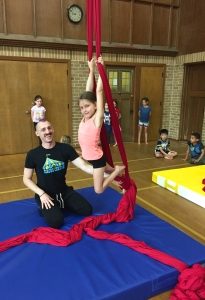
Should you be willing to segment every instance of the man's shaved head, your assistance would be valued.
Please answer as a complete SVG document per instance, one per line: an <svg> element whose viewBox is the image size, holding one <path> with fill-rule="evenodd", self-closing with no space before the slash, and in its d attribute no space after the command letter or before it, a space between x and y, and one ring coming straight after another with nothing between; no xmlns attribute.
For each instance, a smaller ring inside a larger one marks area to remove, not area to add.
<svg viewBox="0 0 205 300"><path fill-rule="evenodd" d="M42 120L38 122L36 126L36 132L40 130L42 127L47 126L52 126L50 122L46 120Z"/></svg>

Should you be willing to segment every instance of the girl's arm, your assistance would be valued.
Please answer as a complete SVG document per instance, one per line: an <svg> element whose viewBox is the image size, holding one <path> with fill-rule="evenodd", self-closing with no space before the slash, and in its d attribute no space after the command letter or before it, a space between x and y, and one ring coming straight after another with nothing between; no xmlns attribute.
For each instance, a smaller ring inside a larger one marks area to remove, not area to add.
<svg viewBox="0 0 205 300"><path fill-rule="evenodd" d="M34 113L31 109L31 118L33 122L34 117Z"/></svg>
<svg viewBox="0 0 205 300"><path fill-rule="evenodd" d="M99 74L96 90L96 96L97 100L96 107L96 112L95 123L96 127L101 127L103 122L104 116L104 107L103 90L103 85L102 80L100 75ZM103 66L103 61L102 57L99 57L98 59L98 63L101 63Z"/></svg>
<svg viewBox="0 0 205 300"><path fill-rule="evenodd" d="M93 92L94 84L94 75L95 65L95 61L93 57L89 62L88 60L89 74L86 85L86 91L88 91Z"/></svg>

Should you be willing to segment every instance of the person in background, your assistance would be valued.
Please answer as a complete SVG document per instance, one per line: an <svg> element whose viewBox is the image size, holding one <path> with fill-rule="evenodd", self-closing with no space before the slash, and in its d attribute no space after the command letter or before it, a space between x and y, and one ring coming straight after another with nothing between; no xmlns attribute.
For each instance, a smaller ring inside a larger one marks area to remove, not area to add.
<svg viewBox="0 0 205 300"><path fill-rule="evenodd" d="M40 95L36 95L34 99L34 101L35 105L31 108L31 118L34 125L34 129L36 129L36 126L39 121L41 121L45 120L46 114L45 116L46 111L45 107L43 105L42 97Z"/></svg>
<svg viewBox="0 0 205 300"><path fill-rule="evenodd" d="M149 100L147 97L143 97L141 100L141 105L139 109L138 116L139 116L138 131L138 144L140 144L141 140L141 136L143 128L144 126L145 144L148 144L148 128L151 115L151 108L149 104Z"/></svg>
<svg viewBox="0 0 205 300"><path fill-rule="evenodd" d="M189 159L189 161L191 164L204 165L205 163L205 159L204 155L205 151L204 150L204 146L202 142L201 141L201 137L199 133L198 132L194 132L191 134L190 141L188 141L188 145L185 157L184 159L185 161Z"/></svg>
<svg viewBox="0 0 205 300"><path fill-rule="evenodd" d="M160 133L160 138L157 142L157 144L155 148L155 157L158 158L163 158L171 160L176 156L177 156L177 152L175 151L170 150L170 142L168 138L168 130L166 129L161 129L159 133Z"/></svg>
<svg viewBox="0 0 205 300"><path fill-rule="evenodd" d="M71 144L71 137L67 135L63 135L60 139L60 143Z"/></svg>
<svg viewBox="0 0 205 300"><path fill-rule="evenodd" d="M109 104L105 103L104 110L104 124L106 132L107 138L109 144L110 146L112 132L111 117L109 110L108 105Z"/></svg>
<svg viewBox="0 0 205 300"><path fill-rule="evenodd" d="M70 146L71 142L71 137L67 135L63 135L62 137L61 135L60 142L61 143L69 144ZM82 153L78 148L77 150L75 146L75 150L78 154L80 157L82 154Z"/></svg>
<svg viewBox="0 0 205 300"><path fill-rule="evenodd" d="M118 122L121 118L121 114L120 110L118 106L118 104L116 100L113 101L115 109L115 110L118 120ZM114 132L113 131L114 141L114 146L113 144L114 147L117 146L117 143ZM120 132L122 130L120 125L119 123Z"/></svg>

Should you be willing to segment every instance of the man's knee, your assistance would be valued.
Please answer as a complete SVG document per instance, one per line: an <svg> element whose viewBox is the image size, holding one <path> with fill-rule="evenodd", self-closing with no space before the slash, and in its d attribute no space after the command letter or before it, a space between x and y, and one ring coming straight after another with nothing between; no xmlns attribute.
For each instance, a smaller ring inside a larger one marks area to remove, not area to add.
<svg viewBox="0 0 205 300"><path fill-rule="evenodd" d="M87 202L85 203L84 204L81 208L80 207L78 212L80 215L87 216L88 216L92 214L93 210L92 206Z"/></svg>
<svg viewBox="0 0 205 300"><path fill-rule="evenodd" d="M51 227L57 229L61 227L63 225L64 221L64 217L62 212L57 210L55 210L51 208L51 209L48 210L46 209L43 210L42 213L47 224Z"/></svg>
<svg viewBox="0 0 205 300"><path fill-rule="evenodd" d="M61 217L57 218L51 219L46 219L47 224L51 227L56 229L60 228L63 224L64 222L63 218L59 218Z"/></svg>

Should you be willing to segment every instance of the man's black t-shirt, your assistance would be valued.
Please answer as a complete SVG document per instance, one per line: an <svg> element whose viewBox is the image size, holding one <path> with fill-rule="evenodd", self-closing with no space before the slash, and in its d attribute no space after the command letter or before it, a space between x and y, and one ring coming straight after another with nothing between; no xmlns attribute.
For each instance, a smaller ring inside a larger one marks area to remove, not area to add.
<svg viewBox="0 0 205 300"><path fill-rule="evenodd" d="M38 147L29 151L26 158L25 164L25 168L34 169L36 173L37 177L37 185L47 193L50 194L57 194L63 192L66 188L66 177L65 179L68 163L70 161L72 161L79 157L74 148L70 145L56 142L55 146L51 149L46 149L41 146Z"/></svg>

